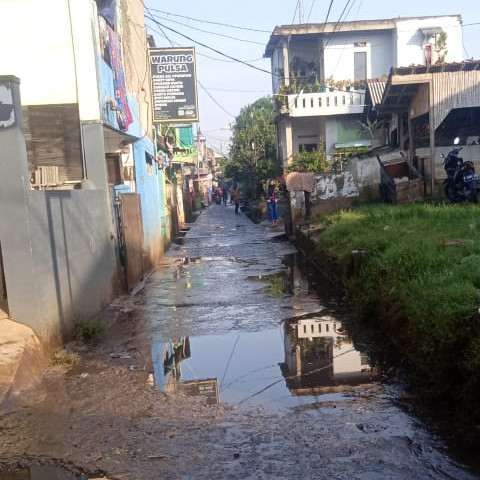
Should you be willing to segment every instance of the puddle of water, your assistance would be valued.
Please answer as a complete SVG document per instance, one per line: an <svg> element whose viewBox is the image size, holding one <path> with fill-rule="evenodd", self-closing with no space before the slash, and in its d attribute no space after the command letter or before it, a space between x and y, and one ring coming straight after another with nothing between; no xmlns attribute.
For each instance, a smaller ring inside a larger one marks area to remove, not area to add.
<svg viewBox="0 0 480 480"><path fill-rule="evenodd" d="M153 359L155 383L161 390L169 392L181 390L188 394L205 396L208 403L228 403L243 408L262 407L267 410L277 411L282 408L304 406L317 403L345 401L351 398L351 393L359 388L364 389L371 386L372 376L367 357L355 349L340 320L328 315L312 315L287 321L277 328L253 332L232 331L226 334L164 339L160 333L153 334Z"/></svg>

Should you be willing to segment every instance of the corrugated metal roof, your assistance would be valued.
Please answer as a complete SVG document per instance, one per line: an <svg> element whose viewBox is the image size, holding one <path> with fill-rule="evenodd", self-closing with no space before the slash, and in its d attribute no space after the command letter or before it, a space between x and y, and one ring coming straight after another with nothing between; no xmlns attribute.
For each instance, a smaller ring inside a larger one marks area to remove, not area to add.
<svg viewBox="0 0 480 480"><path fill-rule="evenodd" d="M406 67L393 67L391 71L391 75L409 75L429 73L435 73L454 72L463 71L480 70L480 60L470 60L458 63L441 63L429 65L414 65Z"/></svg>
<svg viewBox="0 0 480 480"><path fill-rule="evenodd" d="M431 27L427 28L420 28L420 29L425 36L431 36L443 33L444 30L440 27Z"/></svg>
<svg viewBox="0 0 480 480"><path fill-rule="evenodd" d="M388 79L387 78L383 79L367 79L367 85L371 100L374 107L382 103L383 96L387 83Z"/></svg>

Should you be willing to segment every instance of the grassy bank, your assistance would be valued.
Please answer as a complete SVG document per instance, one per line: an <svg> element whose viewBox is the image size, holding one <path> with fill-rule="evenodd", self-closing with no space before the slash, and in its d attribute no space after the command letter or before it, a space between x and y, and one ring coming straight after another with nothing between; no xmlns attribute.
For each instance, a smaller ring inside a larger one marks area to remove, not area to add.
<svg viewBox="0 0 480 480"><path fill-rule="evenodd" d="M335 268L345 285L351 291L359 321L374 327L384 335L385 341L394 348L410 371L413 387L422 398L447 408L453 415L451 426L466 439L476 443L480 438L480 330L479 317L480 295L480 207L475 205L440 205L416 204L398 206L368 205L336 213L320 220L326 228L314 238L317 245L314 255L319 263ZM359 265L351 259L354 250L365 250Z"/></svg>

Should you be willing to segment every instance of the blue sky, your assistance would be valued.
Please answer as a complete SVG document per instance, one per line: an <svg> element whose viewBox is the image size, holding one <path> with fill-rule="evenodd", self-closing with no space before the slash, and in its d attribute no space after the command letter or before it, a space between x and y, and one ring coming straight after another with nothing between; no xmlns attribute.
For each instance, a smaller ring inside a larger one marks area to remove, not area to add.
<svg viewBox="0 0 480 480"><path fill-rule="evenodd" d="M208 145L218 151L228 152L229 126L242 107L252 103L260 97L271 93L271 76L262 70L270 71L270 62L262 57L269 38L276 25L299 23L300 18L306 23L324 23L331 3L331 9L327 20L331 22L402 17L459 14L463 19L464 57L480 59L480 10L477 3L470 0L447 1L443 0L403 0L399 2L388 2L377 0L328 0L167 0L145 0L147 18L153 16L156 22L146 19L147 31L154 35L157 47L182 46L196 46L199 99L200 129L207 138ZM252 65L246 66L221 54Z"/></svg>

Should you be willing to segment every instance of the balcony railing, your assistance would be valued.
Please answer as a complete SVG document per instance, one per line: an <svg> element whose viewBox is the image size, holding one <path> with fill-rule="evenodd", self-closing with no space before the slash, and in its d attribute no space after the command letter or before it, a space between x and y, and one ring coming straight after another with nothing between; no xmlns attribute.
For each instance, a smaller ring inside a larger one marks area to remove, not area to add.
<svg viewBox="0 0 480 480"><path fill-rule="evenodd" d="M302 93L285 95L286 102L280 109L281 113L286 113L292 117L336 115L362 113L364 108L365 98L365 90L358 90L344 91L336 90L332 92Z"/></svg>

